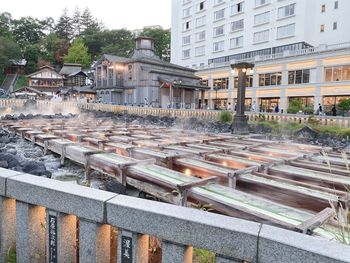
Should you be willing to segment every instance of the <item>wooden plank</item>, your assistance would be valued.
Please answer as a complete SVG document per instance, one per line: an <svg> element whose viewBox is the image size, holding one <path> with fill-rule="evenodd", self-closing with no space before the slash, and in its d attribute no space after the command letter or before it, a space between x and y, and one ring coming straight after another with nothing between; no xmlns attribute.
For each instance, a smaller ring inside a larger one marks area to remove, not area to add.
<svg viewBox="0 0 350 263"><path fill-rule="evenodd" d="M313 230L320 226L330 219L335 216L335 210L334 212L332 208L326 208L320 212L313 217L303 222L294 228L298 231L302 233L312 234Z"/></svg>
<svg viewBox="0 0 350 263"><path fill-rule="evenodd" d="M188 189L199 186L207 185L209 183L215 182L219 179L218 178L217 176L213 176L206 178L197 180L192 182L188 182L176 185L182 191L186 189Z"/></svg>

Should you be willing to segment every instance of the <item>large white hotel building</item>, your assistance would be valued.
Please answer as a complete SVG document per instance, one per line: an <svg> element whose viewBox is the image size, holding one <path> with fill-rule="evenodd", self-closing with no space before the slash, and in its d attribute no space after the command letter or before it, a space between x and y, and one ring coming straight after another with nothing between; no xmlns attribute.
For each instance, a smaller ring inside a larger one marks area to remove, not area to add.
<svg viewBox="0 0 350 263"><path fill-rule="evenodd" d="M177 64L198 70L197 74L202 78L204 83L213 88L206 95L206 103L209 108L219 107L224 109L229 101L234 104L237 91L235 87L237 77L231 69L230 64L239 61L248 61L254 63L255 67L248 75L248 84L246 105L256 102L261 111L272 111L278 103L280 109L286 110L291 99L300 99L307 106L317 108L319 103L323 105L326 110L343 99L350 97L350 0L205 0L172 0L172 39L171 62Z"/></svg>

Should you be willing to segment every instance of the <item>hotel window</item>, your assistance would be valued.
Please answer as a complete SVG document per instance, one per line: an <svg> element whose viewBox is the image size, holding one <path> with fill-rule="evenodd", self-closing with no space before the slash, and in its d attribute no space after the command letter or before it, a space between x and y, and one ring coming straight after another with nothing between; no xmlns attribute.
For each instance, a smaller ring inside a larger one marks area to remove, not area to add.
<svg viewBox="0 0 350 263"><path fill-rule="evenodd" d="M201 47L196 47L195 50L195 56L200 56L205 55L205 46L199 46Z"/></svg>
<svg viewBox="0 0 350 263"><path fill-rule="evenodd" d="M244 10L244 1L239 3L233 5L232 7L231 5L231 15L235 15L243 12Z"/></svg>
<svg viewBox="0 0 350 263"><path fill-rule="evenodd" d="M323 14L326 10L326 6L324 3L321 7L321 11Z"/></svg>
<svg viewBox="0 0 350 263"><path fill-rule="evenodd" d="M323 23L320 27L320 32L322 32L320 33L325 32L325 26Z"/></svg>
<svg viewBox="0 0 350 263"><path fill-rule="evenodd" d="M288 25L282 26L277 28L277 39L285 38L286 37L290 37L295 35L295 24L290 24Z"/></svg>
<svg viewBox="0 0 350 263"><path fill-rule="evenodd" d="M255 7L261 6L262 5L267 4L271 2L271 0L255 0Z"/></svg>
<svg viewBox="0 0 350 263"><path fill-rule="evenodd" d="M185 49L187 50L183 50L182 55L183 59L189 58L190 56L190 49Z"/></svg>
<svg viewBox="0 0 350 263"><path fill-rule="evenodd" d="M238 48L243 46L243 36L241 36L239 37L231 38L230 41L230 48Z"/></svg>
<svg viewBox="0 0 350 263"><path fill-rule="evenodd" d="M206 16L202 16L196 19L196 27L203 26L205 24Z"/></svg>
<svg viewBox="0 0 350 263"><path fill-rule="evenodd" d="M182 40L183 43L181 44L186 45L187 45L191 43L191 35L187 35L189 36L185 36L182 38L183 42Z"/></svg>
<svg viewBox="0 0 350 263"><path fill-rule="evenodd" d="M183 31L185 31L191 29L191 23L192 25L191 21L188 21L184 23L183 26Z"/></svg>
<svg viewBox="0 0 350 263"><path fill-rule="evenodd" d="M335 1L334 4L334 9L338 9L339 7L339 1Z"/></svg>
<svg viewBox="0 0 350 263"><path fill-rule="evenodd" d="M218 20L224 18L225 14L225 9L220 9L222 10L215 11L214 14L214 20Z"/></svg>
<svg viewBox="0 0 350 263"><path fill-rule="evenodd" d="M201 2L200 2L198 6L198 11L204 10L205 6L205 1Z"/></svg>
<svg viewBox="0 0 350 263"><path fill-rule="evenodd" d="M256 43L265 42L269 40L269 30L266 30L262 31L256 32L254 33L253 42Z"/></svg>
<svg viewBox="0 0 350 263"><path fill-rule="evenodd" d="M296 4L294 3L280 8L278 10L278 19L279 19L291 16L295 14L295 6Z"/></svg>
<svg viewBox="0 0 350 263"><path fill-rule="evenodd" d="M267 12L263 12L265 13L258 14L254 16L254 25L258 25L268 23L270 18L270 13L269 11Z"/></svg>
<svg viewBox="0 0 350 263"><path fill-rule="evenodd" d="M247 75L246 78L246 87L253 87L253 75ZM238 77L234 77L234 88L238 88Z"/></svg>
<svg viewBox="0 0 350 263"><path fill-rule="evenodd" d="M213 43L213 52L217 52L225 50L224 49L225 41L223 41L225 40Z"/></svg>
<svg viewBox="0 0 350 263"><path fill-rule="evenodd" d="M199 42L197 41L201 41L205 40L206 36L206 32L204 29L203 31L196 33L195 38L196 36L196 41Z"/></svg>
<svg viewBox="0 0 350 263"><path fill-rule="evenodd" d="M213 79L213 87L217 87L221 89L228 89L228 87L229 79L227 78L220 78L218 79Z"/></svg>
<svg viewBox="0 0 350 263"><path fill-rule="evenodd" d="M224 0L215 0L214 3L214 5L216 5L220 4L224 2Z"/></svg>
<svg viewBox="0 0 350 263"><path fill-rule="evenodd" d="M338 26L337 28L337 22L333 22L333 30L337 30Z"/></svg>
<svg viewBox="0 0 350 263"><path fill-rule="evenodd" d="M224 33L224 25L218 27L215 27L213 30L213 35L214 37L223 35Z"/></svg>
<svg viewBox="0 0 350 263"><path fill-rule="evenodd" d="M288 84L295 84L310 83L310 70L308 69L304 69L306 70L302 70L290 71L288 73Z"/></svg>
<svg viewBox="0 0 350 263"><path fill-rule="evenodd" d="M350 65L345 65L343 66L329 67L325 68L325 80L326 82L337 81L349 81L350 79Z"/></svg>
<svg viewBox="0 0 350 263"><path fill-rule="evenodd" d="M282 79L282 73L280 72L275 72L273 73L259 74L259 86L274 86L281 85Z"/></svg>
<svg viewBox="0 0 350 263"><path fill-rule="evenodd" d="M191 15L191 7L184 9L183 12L183 17L187 17Z"/></svg>
<svg viewBox="0 0 350 263"><path fill-rule="evenodd" d="M241 19L237 21L233 21L231 24L231 32L232 32L244 29L244 19Z"/></svg>

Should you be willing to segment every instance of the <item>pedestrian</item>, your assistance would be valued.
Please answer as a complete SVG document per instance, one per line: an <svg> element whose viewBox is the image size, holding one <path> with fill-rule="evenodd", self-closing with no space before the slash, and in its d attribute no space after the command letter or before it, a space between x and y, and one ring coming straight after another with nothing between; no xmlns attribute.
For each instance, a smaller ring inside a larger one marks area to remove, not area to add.
<svg viewBox="0 0 350 263"><path fill-rule="evenodd" d="M232 111L233 107L232 109L232 105L231 102L228 102L227 110L230 111Z"/></svg>
<svg viewBox="0 0 350 263"><path fill-rule="evenodd" d="M144 102L145 107L149 106L148 105L148 99L146 98L145 97Z"/></svg>
<svg viewBox="0 0 350 263"><path fill-rule="evenodd" d="M322 106L319 102L318 107L318 113L321 117L323 115L323 111Z"/></svg>
<svg viewBox="0 0 350 263"><path fill-rule="evenodd" d="M252 112L256 112L257 106L256 107L256 102L255 100L251 106L251 110Z"/></svg>
<svg viewBox="0 0 350 263"><path fill-rule="evenodd" d="M279 113L279 105L277 104L275 108L275 113Z"/></svg>
<svg viewBox="0 0 350 263"><path fill-rule="evenodd" d="M332 110L331 108L332 114L332 116L337 116L337 112L336 105L333 105Z"/></svg>

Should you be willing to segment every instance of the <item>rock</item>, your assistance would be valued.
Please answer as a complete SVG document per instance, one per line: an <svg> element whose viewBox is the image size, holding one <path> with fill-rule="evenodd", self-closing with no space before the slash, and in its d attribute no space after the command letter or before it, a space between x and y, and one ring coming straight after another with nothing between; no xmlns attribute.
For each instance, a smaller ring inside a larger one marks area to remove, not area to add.
<svg viewBox="0 0 350 263"><path fill-rule="evenodd" d="M7 169L8 168L8 164L7 161L0 161L0 168L4 168Z"/></svg>
<svg viewBox="0 0 350 263"><path fill-rule="evenodd" d="M6 161L8 164L8 168L13 168L19 165L20 164L18 159L15 155L7 153L0 153L0 161Z"/></svg>
<svg viewBox="0 0 350 263"><path fill-rule="evenodd" d="M43 163L32 161L30 161L25 164L22 169L23 171L23 172L35 175L41 176L45 175L43 176L51 177L51 173L48 171L47 171L45 166Z"/></svg>
<svg viewBox="0 0 350 263"><path fill-rule="evenodd" d="M17 150L13 148L11 148L7 150L7 153L14 155L17 155Z"/></svg>
<svg viewBox="0 0 350 263"><path fill-rule="evenodd" d="M121 194L126 194L126 187L117 181L116 180L112 180L106 183L106 190L110 192Z"/></svg>
<svg viewBox="0 0 350 263"><path fill-rule="evenodd" d="M313 129L308 126L304 126L304 127L295 132L294 135L295 136L299 138L305 138L307 139L312 140L316 139L319 135L319 133Z"/></svg>

